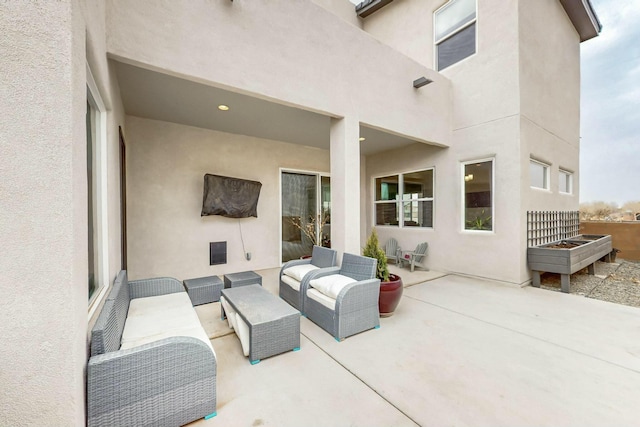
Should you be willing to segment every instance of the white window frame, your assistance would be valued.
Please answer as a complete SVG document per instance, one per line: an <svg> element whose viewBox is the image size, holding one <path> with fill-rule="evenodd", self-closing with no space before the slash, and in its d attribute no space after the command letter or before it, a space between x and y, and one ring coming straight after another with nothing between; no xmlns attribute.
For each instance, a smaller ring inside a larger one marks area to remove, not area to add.
<svg viewBox="0 0 640 427"><path fill-rule="evenodd" d="M461 229L463 233L468 233L495 234L496 225L495 216L495 184L496 180L495 175L495 157L488 157L466 161L461 162L460 172L461 192ZM466 229L466 187L465 172L466 166L472 164L485 163L490 161L491 163L491 230L482 230Z"/></svg>
<svg viewBox="0 0 640 427"><path fill-rule="evenodd" d="M374 176L372 179L372 188L373 192L372 196L373 202L372 227L384 227L405 228L415 230L433 230L435 227L435 216L436 204L435 199L436 177L436 170L434 166L427 168L396 173L392 173ZM432 191L433 197L423 197L415 199L410 199L404 200L402 197L404 193L404 175L420 172L430 171L432 171ZM432 227L420 226L404 226L404 202L421 202L424 201L432 201ZM389 176L398 176L398 192L395 201L391 200L376 200L376 179ZM388 225L376 224L376 204L391 204L395 202L396 210L396 214L398 217L398 225Z"/></svg>
<svg viewBox="0 0 640 427"><path fill-rule="evenodd" d="M558 187L559 193L569 195L573 194L573 173L565 169L560 168L558 173L559 179ZM567 184L567 191L562 191L561 184L564 179Z"/></svg>
<svg viewBox="0 0 640 427"><path fill-rule="evenodd" d="M282 206L282 177L283 173L302 174L316 177L318 190L316 194L316 215L321 215L323 207L322 206L322 193L321 189L322 185L322 178L325 177L331 179L330 173L303 169L294 169L279 167L278 184L278 195L279 217L282 218L283 211ZM283 265L282 260L282 251L283 247L282 242L282 222L280 219L279 224L279 248L280 264ZM321 231L317 230L317 239L321 238ZM330 204L330 212L332 207Z"/></svg>
<svg viewBox="0 0 640 427"><path fill-rule="evenodd" d="M437 22L437 15L458 0L448 0L447 2L433 12L433 29L434 51L434 69L439 72L452 67L476 55L478 51L478 2L475 0L475 8L476 12L475 17L470 21L464 24L449 34L438 39L436 34ZM456 62L451 64L443 69L440 69L438 63L438 48L440 44L459 33L473 24L476 24L475 45L474 53L468 56L463 58Z"/></svg>
<svg viewBox="0 0 640 427"><path fill-rule="evenodd" d="M531 180L530 170L529 169L530 188L538 190L550 191L550 173L551 165L548 164L539 160L534 159L530 157L529 168L530 169L532 164L536 164L544 168L544 186L542 187L536 186Z"/></svg>
<svg viewBox="0 0 640 427"><path fill-rule="evenodd" d="M96 277L96 287L88 305L88 320L92 317L106 293L109 282L108 256L109 252L108 241L108 212L107 199L108 193L107 180L107 111L88 63L86 63L87 101L96 112L95 125L95 168L97 207L97 235L98 257Z"/></svg>

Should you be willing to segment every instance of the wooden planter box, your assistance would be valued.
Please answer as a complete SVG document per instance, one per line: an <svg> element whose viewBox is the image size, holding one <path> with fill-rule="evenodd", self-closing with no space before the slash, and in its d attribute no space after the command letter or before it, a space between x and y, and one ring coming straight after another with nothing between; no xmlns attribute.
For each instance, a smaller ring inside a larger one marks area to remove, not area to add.
<svg viewBox="0 0 640 427"><path fill-rule="evenodd" d="M527 257L529 267L533 272L533 286L540 287L540 273L549 272L561 274L561 291L568 293L570 288L570 275L584 268L589 266L589 274L595 274L595 262L601 258L610 255L612 248L611 235L579 235L572 238L539 246L528 248ZM572 246L570 247L559 247L561 246Z"/></svg>

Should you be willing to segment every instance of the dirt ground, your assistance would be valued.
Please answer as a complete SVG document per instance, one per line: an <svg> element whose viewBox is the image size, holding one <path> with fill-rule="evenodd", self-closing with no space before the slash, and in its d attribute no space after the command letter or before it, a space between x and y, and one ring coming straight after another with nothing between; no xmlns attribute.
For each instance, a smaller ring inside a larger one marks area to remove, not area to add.
<svg viewBox="0 0 640 427"><path fill-rule="evenodd" d="M635 307L640 307L640 261L629 261L617 258L615 263L596 262L595 270L596 276L589 275L586 268L571 275L570 282L570 293L572 294ZM541 288L560 292L560 274L544 273L541 278Z"/></svg>

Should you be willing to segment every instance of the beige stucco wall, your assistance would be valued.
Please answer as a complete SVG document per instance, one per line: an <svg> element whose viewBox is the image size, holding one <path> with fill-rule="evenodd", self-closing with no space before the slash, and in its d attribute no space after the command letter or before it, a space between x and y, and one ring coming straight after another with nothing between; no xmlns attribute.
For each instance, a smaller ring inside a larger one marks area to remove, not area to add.
<svg viewBox="0 0 640 427"><path fill-rule="evenodd" d="M82 163L79 142L84 140L82 120L79 124L73 118L81 117L84 106L84 63L77 60L84 50L84 32L78 31L81 26L77 5L70 1L55 2L3 2L0 6L0 50L4 53L0 65L0 84L3 100L0 104L2 155L0 159L0 176L2 200L0 215L3 249L0 259L2 307L0 311L1 359L0 425L41 424L43 419L54 425L82 425L84 416L83 371L85 349L87 286L80 286L81 277L86 277L86 242L77 215L82 212L83 200L76 188L83 188L83 179L74 173Z"/></svg>
<svg viewBox="0 0 640 427"><path fill-rule="evenodd" d="M514 283L524 283L530 278L526 262L526 210L576 210L578 205L579 179L579 38L559 1L494 0L478 2L477 53L441 72L452 81L453 123L452 143L436 172L436 225L431 236L430 264L435 268L495 278ZM447 2L441 1L406 0L392 3L364 20L364 29L377 38L427 66L433 66L433 12ZM494 234L471 234L461 231L461 203L460 162L485 157L495 157L495 191ZM550 163L550 191L530 189L529 160L531 156ZM559 194L558 189L558 168L573 172L573 195ZM415 233L397 229L396 233L413 245L417 236L430 235L425 231ZM499 264L487 263L486 258L475 255L483 252L483 248L498 259L507 260ZM375 173L376 159L368 159L366 172ZM398 168L410 163L405 159L398 161ZM371 194L367 208L372 217ZM394 230L385 230L381 234L393 234Z"/></svg>
<svg viewBox="0 0 640 427"><path fill-rule="evenodd" d="M429 68L434 68L433 23L433 12L443 4L443 0L404 0L393 2L362 20L362 28L377 39Z"/></svg>
<svg viewBox="0 0 640 427"><path fill-rule="evenodd" d="M127 116L128 226L128 265L130 278L169 276L181 279L276 267L280 265L280 168L328 173L329 169L329 151L292 144ZM202 205L203 177L207 173L259 181L262 185L258 206L258 218L232 219L219 216L200 217ZM209 242L227 241L227 264L209 266ZM246 251L253 253L250 261L245 260L240 233L241 226Z"/></svg>
<svg viewBox="0 0 640 427"><path fill-rule="evenodd" d="M0 358L3 362L0 378L3 391L0 395L0 425L84 425L88 319L87 270L86 132L85 127L86 97L86 63L90 65L108 111L109 163L115 166L112 145L115 140L117 157L117 118L122 116L122 106L110 80L106 61L104 23L104 4L97 2L71 1L39 2L16 1L0 3L0 49L4 55L0 65L0 85L2 92L0 135L3 154L0 158L1 205L0 214L3 248L0 265L3 276L0 287L4 307L0 312ZM111 165L108 173L109 229L117 234L107 236L110 250L108 270L115 270L113 259L119 258L119 230L112 214L120 209L111 191L118 179Z"/></svg>
<svg viewBox="0 0 640 427"><path fill-rule="evenodd" d="M334 14L341 19L359 28L362 28L363 21L360 19L355 11L355 6L350 0L310 0Z"/></svg>
<svg viewBox="0 0 640 427"><path fill-rule="evenodd" d="M518 117L520 109L518 63L518 1L478 1L477 52L478 53L440 72L452 81L453 126L452 143L446 150L425 148L421 153L404 150L373 156L367 159L368 186L373 176L383 174L405 172L435 165L435 214L433 230L400 229L389 227L377 227L383 242L392 234L396 237L403 248L414 248L417 243L426 239L430 246L428 265L433 269L491 278L517 284L527 280L528 273L524 264L524 248L519 237L522 223L521 208L520 121ZM364 28L381 40L428 66L433 66L433 12L445 3L441 1L406 0L392 3L365 20ZM494 229L492 233L463 231L462 208L462 162L494 158ZM373 194L369 190L369 227L373 222ZM494 259L508 260L502 263L487 262L486 252Z"/></svg>
<svg viewBox="0 0 640 427"><path fill-rule="evenodd" d="M365 124L422 140L448 144L451 137L451 86L445 77L405 56L311 1L252 1L232 2L186 1L164 2L160 8L154 0L108 0L108 52L115 58L190 79L336 117L354 116ZM415 90L411 82L421 76L425 76L435 81L425 90Z"/></svg>
<svg viewBox="0 0 640 427"><path fill-rule="evenodd" d="M382 244L393 235L404 250L413 249L420 242L427 241L429 245L428 267L438 271L453 272L490 278L516 284L522 283L521 264L517 255L519 242L514 238L514 230L519 230L519 179L512 179L519 171L519 153L516 145L510 141L517 141L519 133L519 122L517 116L485 124L480 129L474 128L458 131L455 136L467 147L463 150L452 147L444 149L414 145L407 149L390 151L367 157L367 189L368 233L373 225L373 178L382 176L434 167L435 171L434 229L405 228L376 226ZM494 212L494 232L462 231L462 161L493 158L495 170ZM490 259L508 260L502 263L488 262L487 254L492 254ZM504 146L514 146L509 150Z"/></svg>
<svg viewBox="0 0 640 427"><path fill-rule="evenodd" d="M559 2L549 0L534 3L522 1L519 8L520 30L520 80L522 120L522 160L523 176L522 189L524 210L577 210L579 205L579 146L580 94L580 57L579 36ZM529 162L532 157L550 165L550 177L549 190L532 189L528 178ZM558 193L559 168L573 173L573 191L571 195Z"/></svg>

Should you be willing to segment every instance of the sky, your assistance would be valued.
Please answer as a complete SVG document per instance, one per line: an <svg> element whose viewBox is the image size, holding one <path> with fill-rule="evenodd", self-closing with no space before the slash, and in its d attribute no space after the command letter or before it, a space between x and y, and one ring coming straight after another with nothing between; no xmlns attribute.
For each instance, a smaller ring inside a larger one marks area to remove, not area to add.
<svg viewBox="0 0 640 427"><path fill-rule="evenodd" d="M605 201L621 205L626 202L640 200L640 24L640 0L590 0L603 27L599 36L581 44L581 111L580 202Z"/></svg>

